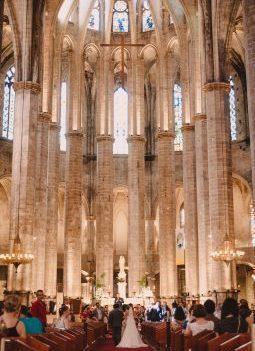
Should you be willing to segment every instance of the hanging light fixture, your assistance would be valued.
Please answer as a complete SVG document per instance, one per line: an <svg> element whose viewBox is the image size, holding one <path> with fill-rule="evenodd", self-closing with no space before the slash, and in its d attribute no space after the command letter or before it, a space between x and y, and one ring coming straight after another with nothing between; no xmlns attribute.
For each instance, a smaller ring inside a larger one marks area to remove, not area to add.
<svg viewBox="0 0 255 351"><path fill-rule="evenodd" d="M18 201L18 215L16 228L16 232L13 244L13 246L10 251L12 253L8 253L0 254L0 264L5 265L9 265L13 264L15 268L15 273L17 274L18 267L22 264L27 264L31 263L34 258L33 254L23 252L20 238L19 234L20 226L20 194L21 184L19 184ZM21 126L21 136L20 141L21 139L20 152L20 163L19 167L20 175L21 175L22 160L23 146L22 148L23 132L23 118L20 120L22 121ZM14 89L15 91L15 87L14 85ZM9 239L10 241L10 236Z"/></svg>
<svg viewBox="0 0 255 351"><path fill-rule="evenodd" d="M218 250L212 252L211 254L212 258L216 261L220 261L224 262L228 265L234 260L236 260L241 259L244 255L245 254L244 252L240 250L236 250L233 241L232 241L226 236L223 242L222 246L223 247Z"/></svg>
<svg viewBox="0 0 255 351"><path fill-rule="evenodd" d="M34 257L32 254L23 253L22 250L21 246L21 242L18 232L14 240L13 248L12 253L2 254L0 254L0 264L5 265L13 264L15 268L15 272L17 273L17 268L18 270L19 265L31 263Z"/></svg>

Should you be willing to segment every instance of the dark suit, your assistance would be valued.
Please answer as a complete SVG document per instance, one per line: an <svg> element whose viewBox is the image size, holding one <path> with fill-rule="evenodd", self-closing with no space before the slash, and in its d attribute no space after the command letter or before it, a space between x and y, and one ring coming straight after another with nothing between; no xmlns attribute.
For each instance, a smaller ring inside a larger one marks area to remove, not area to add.
<svg viewBox="0 0 255 351"><path fill-rule="evenodd" d="M124 303L124 299L120 297L121 298L115 298L115 305L116 303L119 304L119 305L121 308Z"/></svg>
<svg viewBox="0 0 255 351"><path fill-rule="evenodd" d="M119 344L121 340L122 321L124 316L123 312L119 309L115 309L110 312L108 322L109 325L112 330L113 339L114 343L115 346Z"/></svg>

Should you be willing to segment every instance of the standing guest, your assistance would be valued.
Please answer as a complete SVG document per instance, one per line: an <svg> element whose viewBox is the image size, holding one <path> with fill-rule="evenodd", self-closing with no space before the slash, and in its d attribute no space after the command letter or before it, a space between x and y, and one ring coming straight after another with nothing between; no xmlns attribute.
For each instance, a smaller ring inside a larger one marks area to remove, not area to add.
<svg viewBox="0 0 255 351"><path fill-rule="evenodd" d="M217 330L219 325L220 320L216 317L214 313L215 313L216 305L214 301L210 299L209 299L205 301L204 305L207 315L206 314L206 319L209 321L213 321L214 323L215 330Z"/></svg>
<svg viewBox="0 0 255 351"><path fill-rule="evenodd" d="M20 313L19 320L24 324L26 332L26 334L30 335L37 334L42 334L43 332L43 327L41 322L38 318L34 317L33 318L29 311L29 310L26 306L22 305L20 309Z"/></svg>
<svg viewBox="0 0 255 351"><path fill-rule="evenodd" d="M59 317L55 323L54 322L54 327L58 329L63 330L70 329L70 308L65 305L59 309Z"/></svg>
<svg viewBox="0 0 255 351"><path fill-rule="evenodd" d="M188 323L185 333L185 335L195 336L196 335L201 332L205 330L209 331L214 330L214 324L212 321L208 321L206 318L207 313L203 305L199 304L198 304L194 306L193 315L195 318L195 322L191 323Z"/></svg>
<svg viewBox="0 0 255 351"><path fill-rule="evenodd" d="M85 322L92 317L93 314L92 313L89 305L86 305L82 307L82 310L80 315L83 322Z"/></svg>
<svg viewBox="0 0 255 351"><path fill-rule="evenodd" d="M118 304L121 308L124 303L124 299L122 297L121 298L119 293L118 293L117 292L115 300L115 304Z"/></svg>
<svg viewBox="0 0 255 351"><path fill-rule="evenodd" d="M32 316L37 318L41 321L43 328L44 332L47 325L47 312L46 305L44 301L44 295L43 290L38 290L36 293L36 297L37 297L36 301L32 304L31 310L31 314Z"/></svg>
<svg viewBox="0 0 255 351"><path fill-rule="evenodd" d="M215 330L220 334L222 334L226 332L231 333L246 333L248 330L248 324L246 320L242 318L239 314L238 304L236 300L232 298L226 298L222 306L221 315L221 320L219 324L218 330Z"/></svg>
<svg viewBox="0 0 255 351"><path fill-rule="evenodd" d="M162 315L163 319L168 321L171 315L170 309L166 301L164 301L162 307Z"/></svg>
<svg viewBox="0 0 255 351"><path fill-rule="evenodd" d="M173 316L175 312L175 311L178 306L178 305L175 300L172 304L172 309L171 312Z"/></svg>
<svg viewBox="0 0 255 351"><path fill-rule="evenodd" d="M247 324L252 324L253 322L250 317L252 313L252 312L249 307L248 302L247 300L243 299L240 300L239 311L239 315L249 323Z"/></svg>
<svg viewBox="0 0 255 351"><path fill-rule="evenodd" d="M114 344L116 346L120 343L121 339L121 335L122 327L123 316L124 316L122 311L120 308L119 304L114 304L113 309L110 313L109 316L108 325L109 323L109 328L112 329L112 332Z"/></svg>
<svg viewBox="0 0 255 351"><path fill-rule="evenodd" d="M100 304L98 301L96 304L96 307L93 312L93 315L98 321L103 322L104 320L105 312L104 314L104 309Z"/></svg>
<svg viewBox="0 0 255 351"><path fill-rule="evenodd" d="M104 321L103 319L104 323L108 324L106 323L108 323L109 311L109 306L107 305L105 305L104 310Z"/></svg>
<svg viewBox="0 0 255 351"><path fill-rule="evenodd" d="M5 298L4 305L4 313L2 317L4 322L5 328L3 332L5 336L10 337L20 337L18 336L25 338L26 336L26 332L24 324L18 319L20 308L21 306L20 301L18 296L14 295L10 295Z"/></svg>

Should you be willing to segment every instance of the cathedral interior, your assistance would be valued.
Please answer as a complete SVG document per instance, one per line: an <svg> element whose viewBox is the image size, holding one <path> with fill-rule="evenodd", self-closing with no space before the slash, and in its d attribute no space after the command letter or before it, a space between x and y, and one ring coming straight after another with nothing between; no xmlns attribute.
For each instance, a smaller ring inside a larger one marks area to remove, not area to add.
<svg viewBox="0 0 255 351"><path fill-rule="evenodd" d="M186 294L190 296L207 295L211 291L240 290L239 295L253 303L255 272L255 219L253 201L255 194L255 2L251 0L55 0L4 0L0 6L0 155L0 255L10 254L20 239L22 252L33 255L32 262L20 265L16 273L12 266L3 264L0 256L0 296L5 289L28 291L43 289L47 296L55 297L59 293L72 298L89 297L92 286L102 286L109 296L116 295L120 256L125 258L127 278L127 297L139 294L144 279L156 297L169 298ZM217 259L212 255L225 249L233 256L229 259Z"/></svg>

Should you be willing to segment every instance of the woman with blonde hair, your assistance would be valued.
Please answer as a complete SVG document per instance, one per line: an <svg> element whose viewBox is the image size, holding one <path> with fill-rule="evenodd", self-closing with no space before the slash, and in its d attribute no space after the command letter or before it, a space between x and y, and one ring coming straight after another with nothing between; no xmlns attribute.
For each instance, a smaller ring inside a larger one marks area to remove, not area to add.
<svg viewBox="0 0 255 351"><path fill-rule="evenodd" d="M19 314L21 305L19 297L16 295L10 295L5 298L4 303L4 309L3 320L5 325L4 334L8 337L19 337L19 336L24 338L26 337L26 333L24 324L20 321L19 320Z"/></svg>

